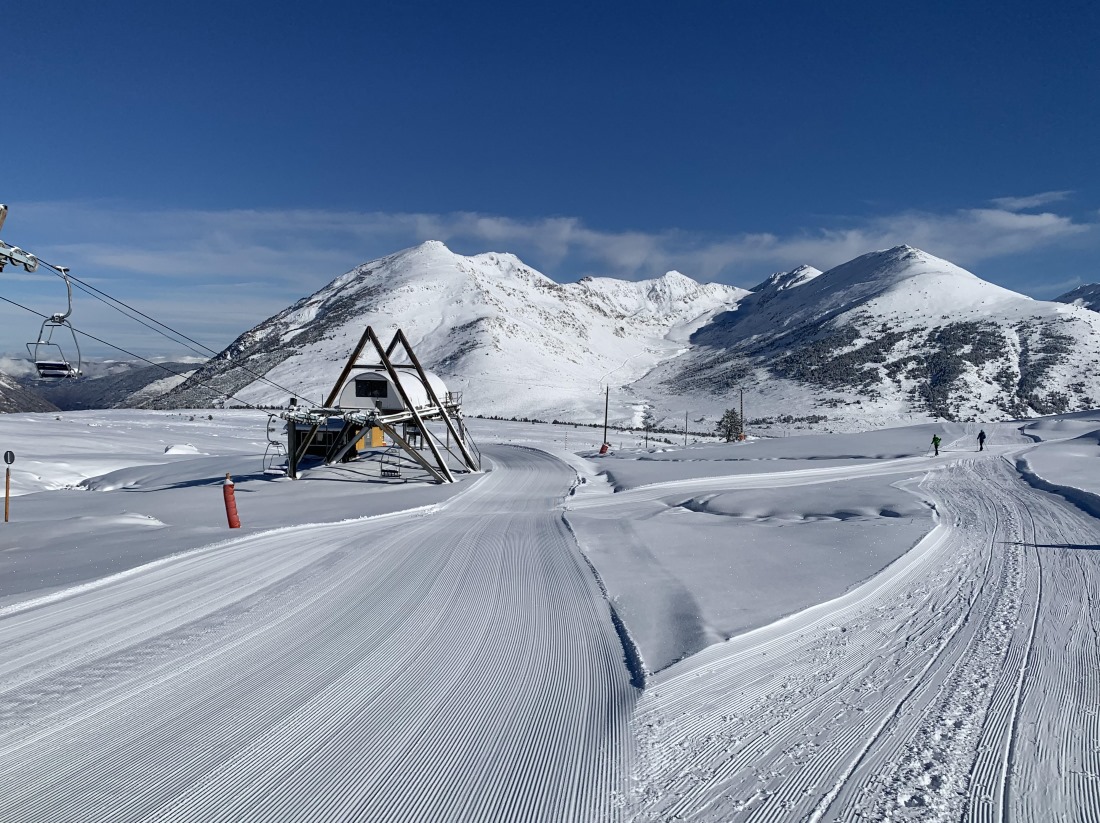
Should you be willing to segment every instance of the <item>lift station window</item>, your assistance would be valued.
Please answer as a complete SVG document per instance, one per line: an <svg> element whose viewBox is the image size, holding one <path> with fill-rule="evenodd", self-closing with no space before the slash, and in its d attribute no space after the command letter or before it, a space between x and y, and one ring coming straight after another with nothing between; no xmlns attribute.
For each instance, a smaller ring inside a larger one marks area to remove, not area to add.
<svg viewBox="0 0 1100 823"><path fill-rule="evenodd" d="M366 379L355 380L355 396L363 398L387 398L387 380Z"/></svg>

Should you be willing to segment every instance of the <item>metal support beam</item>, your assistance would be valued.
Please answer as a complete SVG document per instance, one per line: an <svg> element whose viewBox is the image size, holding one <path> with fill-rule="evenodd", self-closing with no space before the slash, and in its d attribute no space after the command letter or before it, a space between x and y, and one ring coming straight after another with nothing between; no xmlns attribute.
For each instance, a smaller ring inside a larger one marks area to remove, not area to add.
<svg viewBox="0 0 1100 823"><path fill-rule="evenodd" d="M329 448L324 459L325 464L330 464L336 462L336 453L342 458L350 448L354 445L358 438L354 437L345 444L345 438L351 430L355 428L354 424L349 422L345 422L336 438Z"/></svg>
<svg viewBox="0 0 1100 823"><path fill-rule="evenodd" d="M298 440L296 424L293 420L287 420L288 458L288 469L287 476L292 479L297 479L298 453Z"/></svg>
<svg viewBox="0 0 1100 823"><path fill-rule="evenodd" d="M414 448L402 437L398 434L394 428L388 424L379 422L379 426L387 434L440 483L454 482L453 476L448 472L446 477L435 467L434 467Z"/></svg>
<svg viewBox="0 0 1100 823"><path fill-rule="evenodd" d="M374 344L380 356L382 364L398 392L404 404L406 410L411 414L417 425L422 431L427 430L423 420L406 392L397 372L386 353L382 348L372 329L368 326L367 333ZM446 482L454 482L454 477L434 442L429 438L428 445ZM397 335L401 335L400 329L391 344L390 349L392 349L397 339ZM404 443L404 439L400 438L399 442Z"/></svg>
<svg viewBox="0 0 1100 823"><path fill-rule="evenodd" d="M331 407L335 401L347 377L355 366L356 361L369 340L374 335L372 328L368 326L348 360L323 405L327 408ZM295 467L301 458L305 456L317 433L319 426L315 424L303 439L298 451L289 450L293 455L293 463ZM290 477L297 477L293 473Z"/></svg>
<svg viewBox="0 0 1100 823"><path fill-rule="evenodd" d="M481 468L479 462L475 460L467 448L464 439L454 425L446 408L439 399L429 381L419 361L408 342L402 330L396 331L395 340L399 338L410 361L418 373L431 400L440 410L442 418L451 436L455 438L464 459L466 466L472 471L477 471Z"/></svg>
<svg viewBox="0 0 1100 823"><path fill-rule="evenodd" d="M480 460L471 450L461 422L452 416L435 391L403 332L399 328L385 349L372 327L368 325L324 402L324 408L311 410L310 430L303 435L293 429L293 421L288 433L288 475L296 478L298 464L308 451L326 417L342 416L335 404L351 373L356 367L383 368L405 407L403 412L388 415L386 421L378 420L377 424L406 452L439 482L454 482L454 475L439 447L440 442L426 425L426 419L440 418L461 452L461 458L447 447L450 456L471 471L480 471ZM414 405L401 380L401 370L415 370L429 398L430 406L422 410ZM419 428L435 461L434 465L397 432L393 425L399 422L407 422ZM325 460L327 464L344 457L355 441L328 449ZM368 345L372 345L379 356L379 363L359 363L360 357ZM393 363L391 359L400 344L412 365ZM343 428L336 443L342 443L351 427L360 423L345 416Z"/></svg>

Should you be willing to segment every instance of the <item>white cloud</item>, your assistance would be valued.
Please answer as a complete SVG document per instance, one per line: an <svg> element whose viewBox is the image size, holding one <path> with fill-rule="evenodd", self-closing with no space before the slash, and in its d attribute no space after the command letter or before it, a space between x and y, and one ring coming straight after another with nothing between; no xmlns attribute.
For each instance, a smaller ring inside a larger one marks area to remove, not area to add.
<svg viewBox="0 0 1100 823"><path fill-rule="evenodd" d="M1062 191L1050 191L1028 196L1018 197L1005 197L995 198L990 201L997 208L1010 211L1017 211L1039 207L1064 200L1074 192L1067 190Z"/></svg>
<svg viewBox="0 0 1100 823"><path fill-rule="evenodd" d="M16 377L26 376L34 372L34 367L30 361L6 356L0 355L0 374Z"/></svg>
<svg viewBox="0 0 1100 823"><path fill-rule="evenodd" d="M466 212L439 214L309 210L190 210L144 211L113 203L39 203L13 207L4 234L49 261L71 266L74 274L217 349L243 331L358 264L430 239L442 240L460 253L511 252L550 276L569 281L587 273L630 279L654 277L674 268L697 279L752 285L773 271L808 263L824 270L869 251L907 243L964 266L1083 239L1096 243L1099 226L1050 212L1022 214L1018 209L1063 198L1066 192L1049 192L1028 198L998 198L1001 205L939 213L910 211L866 219L838 219L835 226L785 233L741 233L718 236L673 229L654 232L600 231L571 216L528 220ZM4 273L1 293L45 313L56 311L64 290L35 276L8 278ZM120 330L121 317L79 295L73 325ZM100 335L146 353L167 350L165 341L138 327ZM4 334L11 308L0 305L0 351L20 348Z"/></svg>
<svg viewBox="0 0 1100 823"><path fill-rule="evenodd" d="M1044 283L1040 289L1038 289L1034 296L1044 299L1051 299L1062 295L1084 284L1082 280L1079 276L1074 276L1057 281Z"/></svg>

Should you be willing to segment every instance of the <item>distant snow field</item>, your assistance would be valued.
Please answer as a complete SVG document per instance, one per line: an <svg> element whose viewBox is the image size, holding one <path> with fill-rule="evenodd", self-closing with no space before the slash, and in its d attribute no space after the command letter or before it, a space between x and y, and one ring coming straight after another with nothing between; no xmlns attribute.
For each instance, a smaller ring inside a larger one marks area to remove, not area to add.
<svg viewBox="0 0 1100 823"><path fill-rule="evenodd" d="M449 486L381 478L372 454L339 466L310 468L296 482L272 472L263 412L114 411L0 415L0 450L13 450L9 519L0 532L0 820L16 821L441 821L1057 820L1097 818L1100 568L1100 412L1084 412L1015 423L932 423L860 433L643 446L632 436L599 456L602 431L586 427L468 419L487 469ZM228 472L243 528L229 531L222 496ZM939 456L929 454L933 433L943 438Z"/></svg>

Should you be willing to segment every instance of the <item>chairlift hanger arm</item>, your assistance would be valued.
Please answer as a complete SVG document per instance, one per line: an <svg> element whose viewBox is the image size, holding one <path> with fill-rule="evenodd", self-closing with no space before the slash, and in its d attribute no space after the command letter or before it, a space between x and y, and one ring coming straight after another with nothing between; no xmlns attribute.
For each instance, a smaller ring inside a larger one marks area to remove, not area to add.
<svg viewBox="0 0 1100 823"><path fill-rule="evenodd" d="M51 318L51 322L60 324L65 322L72 312L72 286L68 274L69 269L67 267L57 266L56 269L61 272L63 278L67 288L67 311L63 314L54 314Z"/></svg>

